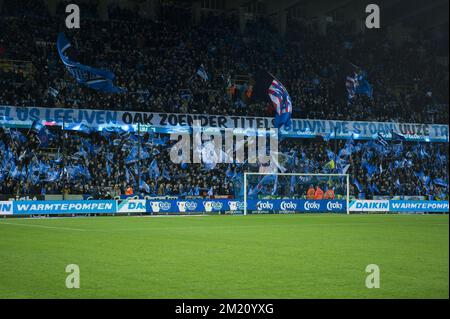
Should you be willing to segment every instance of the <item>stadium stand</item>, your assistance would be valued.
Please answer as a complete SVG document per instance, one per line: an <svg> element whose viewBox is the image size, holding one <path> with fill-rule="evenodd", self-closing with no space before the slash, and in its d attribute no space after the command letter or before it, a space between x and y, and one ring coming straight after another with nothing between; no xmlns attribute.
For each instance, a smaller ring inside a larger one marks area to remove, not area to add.
<svg viewBox="0 0 450 319"><path fill-rule="evenodd" d="M2 12L0 43L0 59L30 61L33 67L32 75L25 74L23 69L0 70L0 104L22 106L60 106L78 108L110 109L116 107L126 110L150 110L156 112L225 114L230 115L260 115L265 106L247 100L245 94L250 84L249 75L254 74L258 65L274 71L275 75L285 83L295 105L293 116L299 118L369 120L420 123L448 123L448 71L436 62L433 44L418 36L400 47L389 46L384 33L376 33L370 36L350 34L346 25L331 28L326 35L319 34L316 27L292 22L286 38L278 36L268 22L261 19L248 22L244 33L240 34L235 16L222 15L203 15L200 24L193 28L190 12L183 9L166 8L158 21L140 19L131 12L116 19L121 9L110 7L112 19L108 21L95 19L95 5L86 9L92 16L84 22L83 31L70 34L77 39L79 55L83 63L107 67L117 75L119 85L128 89L129 94L102 94L77 85L66 73L58 58L54 45L58 32L64 30L63 24L64 5L60 4L59 16L49 17L44 4L38 1L6 1ZM376 93L372 101L362 97L349 106L335 98L335 92L337 67L343 58L351 60L366 70ZM195 73L200 64L204 64L209 75L209 81L201 81ZM344 49L344 43L351 43L353 49ZM57 89L58 95L49 93L49 88ZM383 48L374 53L373 48Z"/></svg>
<svg viewBox="0 0 450 319"><path fill-rule="evenodd" d="M233 15L203 14L200 24L193 26L190 10L176 7L163 7L157 21L142 19L132 10L109 6L109 21L99 20L94 1L86 10L91 15L83 23L82 32L70 31L68 35L76 39L80 62L110 68L117 76L117 85L127 88L128 94L104 94L80 86L69 76L59 60L55 44L58 32L63 30L64 3L57 8L57 16L50 16L44 1L4 1L0 22L0 61L5 61L0 68L0 105L133 110L156 112L228 115L271 116L265 105L252 102L246 94L253 84L252 77L258 65L271 70L286 84L294 106L293 118L387 121L395 122L448 124L448 70L436 62L434 44L419 35L400 47L390 46L382 31L368 36L350 34L345 24L331 29L326 35L320 34L314 26L289 20L287 37L280 37L267 20L257 19L247 23L244 34L239 32L239 24ZM28 130L0 128L0 194L88 194L98 198L122 194L139 179L147 184L138 191L150 195L222 195L237 196L235 182L248 167L220 164L211 170L198 165L174 165L169 161L166 142L159 144L150 143L155 139L166 141L166 135L146 134L141 148L152 155L142 161L139 170L126 162L131 149L123 145L124 133L66 132L52 127L53 138L46 147L41 147L35 133ZM354 141L352 155L345 160L350 164L351 192L355 197L370 198L380 195L393 196L397 194L423 196L435 199L448 199L448 144L403 142L401 149L387 153L377 152L373 142ZM309 140L287 139L280 145L282 151L295 152L296 161L288 171L303 173L318 173L326 171L330 151L334 149L332 142L316 139ZM367 70L374 89L374 99L359 96L349 105L335 97L338 66L343 59L350 59ZM196 73L201 64L208 71L208 80L204 81ZM336 150L346 149L350 142L339 141ZM351 43L351 49L345 47L344 43Z"/></svg>
<svg viewBox="0 0 450 319"><path fill-rule="evenodd" d="M9 129L9 133L0 128L0 152L3 162L0 166L0 194L57 194L66 193L105 196L107 192L112 196L124 194L129 185L136 185L138 178L138 165L129 159L131 146L124 148L125 141L130 139L130 133L84 133L74 132L62 134L60 130L53 130L54 138L46 148L41 148L35 133L19 132ZM386 155L371 149L376 142L344 142L340 141L338 157L350 164L349 172L351 176L351 194L356 197L369 198L378 195L393 196L400 193L404 195L427 196L438 199L448 199L446 182L448 174L448 144L440 143L428 144L406 143L397 151L391 151ZM234 164L219 164L211 170L199 164L175 165L170 161L167 150L171 144L157 143L156 140L164 140L164 136L146 134L142 142L142 154L150 153L141 161L140 176L149 188L141 186L140 193L148 195L206 196L211 189L213 195L225 195L238 196L239 192L233 185L242 178L242 171L256 168ZM330 150L334 145L320 140L303 141L288 141L282 143L281 151L295 152L295 163L288 167L289 172L304 173L329 173L326 165L330 160ZM351 143L351 156L342 155ZM356 188L355 177L362 189ZM151 165L154 159L158 168Z"/></svg>

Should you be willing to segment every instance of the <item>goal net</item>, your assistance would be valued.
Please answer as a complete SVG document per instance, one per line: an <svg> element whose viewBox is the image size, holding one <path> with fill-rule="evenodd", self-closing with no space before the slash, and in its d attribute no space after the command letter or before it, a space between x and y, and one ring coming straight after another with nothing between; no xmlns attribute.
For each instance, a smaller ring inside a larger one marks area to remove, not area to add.
<svg viewBox="0 0 450 319"><path fill-rule="evenodd" d="M245 172L244 177L243 186L244 214L267 213L307 213L318 212L349 213L348 209L349 205L349 174L312 174L290 173L259 173Z"/></svg>

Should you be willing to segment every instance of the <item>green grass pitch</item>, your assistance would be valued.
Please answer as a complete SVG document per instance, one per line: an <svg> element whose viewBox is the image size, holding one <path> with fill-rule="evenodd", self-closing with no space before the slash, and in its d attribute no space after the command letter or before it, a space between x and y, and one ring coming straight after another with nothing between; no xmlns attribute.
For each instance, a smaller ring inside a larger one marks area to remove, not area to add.
<svg viewBox="0 0 450 319"><path fill-rule="evenodd" d="M0 219L0 298L449 298L449 215L298 215L272 215L177 217L113 217L34 219ZM368 264L378 264L380 271L380 289L369 289L365 287L366 274L365 269ZM68 264L77 264L80 268L80 289L67 289L65 268Z"/></svg>

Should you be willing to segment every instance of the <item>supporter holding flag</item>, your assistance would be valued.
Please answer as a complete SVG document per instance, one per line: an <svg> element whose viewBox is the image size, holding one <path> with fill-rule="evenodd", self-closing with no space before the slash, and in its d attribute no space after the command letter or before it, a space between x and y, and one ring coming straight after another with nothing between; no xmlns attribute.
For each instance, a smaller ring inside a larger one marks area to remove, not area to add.
<svg viewBox="0 0 450 319"><path fill-rule="evenodd" d="M361 70L361 68L349 62L345 62L341 65L339 78L341 79L345 79L345 87L347 103L348 105L355 98L356 94L363 94L370 98L372 98L373 91L371 86L367 79L367 73ZM339 84L339 79L336 83L337 87L339 88L341 84Z"/></svg>
<svg viewBox="0 0 450 319"><path fill-rule="evenodd" d="M48 146L50 142L54 138L52 133L46 128L46 126L41 123L37 120L34 120L32 124L30 130L36 132L38 138L40 142L40 147L48 147Z"/></svg>
<svg viewBox="0 0 450 319"><path fill-rule="evenodd" d="M273 110L275 111L274 127L279 128L284 127L289 128L291 124L292 108L292 104L291 99L286 89L281 82L265 70L259 69L256 75L256 80L254 88L252 92L254 102L255 101L266 102L273 106Z"/></svg>
<svg viewBox="0 0 450 319"><path fill-rule="evenodd" d="M343 62L340 67L338 78L336 82L336 94L340 95L341 89L341 79L345 79L345 88L347 104L350 104L351 100L355 97L356 93L356 88L358 84L358 74L360 70L357 66L349 62Z"/></svg>

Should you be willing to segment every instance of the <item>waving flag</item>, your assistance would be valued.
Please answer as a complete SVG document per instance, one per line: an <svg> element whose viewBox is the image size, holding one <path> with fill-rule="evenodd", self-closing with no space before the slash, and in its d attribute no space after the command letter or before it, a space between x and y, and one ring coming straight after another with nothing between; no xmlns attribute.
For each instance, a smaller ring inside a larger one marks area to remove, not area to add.
<svg viewBox="0 0 450 319"><path fill-rule="evenodd" d="M158 163L156 159L153 159L151 163L150 162L149 171L149 177L152 178L156 179L157 178L160 176L160 170L158 166Z"/></svg>
<svg viewBox="0 0 450 319"><path fill-rule="evenodd" d="M201 64L198 68L196 74L201 77L204 81L208 81L209 79L208 75L205 69L203 64Z"/></svg>
<svg viewBox="0 0 450 319"><path fill-rule="evenodd" d="M358 94L362 94L366 95L370 98L372 98L373 89L367 79L367 73L357 66L349 62L345 62L341 67L339 78L345 79L345 84L347 103L349 104L354 97Z"/></svg>
<svg viewBox="0 0 450 319"><path fill-rule="evenodd" d="M114 86L113 82L115 75L111 71L98 69L81 64L71 59L68 54L71 45L63 33L59 33L57 40L57 46L59 55L63 63L69 72L77 81L79 83L95 90L111 93L120 93L125 91L125 89Z"/></svg>
<svg viewBox="0 0 450 319"><path fill-rule="evenodd" d="M38 131L37 136L40 142L39 146L42 147L48 147L50 142L51 141L52 141L54 137L52 133L44 126Z"/></svg>
<svg viewBox="0 0 450 319"><path fill-rule="evenodd" d="M354 178L353 183L357 188L360 193L363 192L363 188L361 184L360 184L356 178Z"/></svg>
<svg viewBox="0 0 450 319"><path fill-rule="evenodd" d="M356 93L356 89L358 85L358 75L360 71L359 67L351 63L346 62L341 68L341 72L343 72L343 76L345 77L345 86L347 93L347 101L349 104L351 100L355 97Z"/></svg>
<svg viewBox="0 0 450 319"><path fill-rule="evenodd" d="M278 81L274 79L269 89L269 96L272 101L276 111L274 125L277 129L283 126L289 126L290 120L292 113L292 103L289 95L287 91L282 84Z"/></svg>
<svg viewBox="0 0 450 319"><path fill-rule="evenodd" d="M137 147L133 147L130 151L130 152L126 159L125 158L125 163L127 164L131 164L137 162L139 160L138 155L138 149Z"/></svg>
<svg viewBox="0 0 450 319"><path fill-rule="evenodd" d="M275 176L275 181L271 195L273 196L276 195L278 188L278 175Z"/></svg>
<svg viewBox="0 0 450 319"><path fill-rule="evenodd" d="M402 135L397 133L392 130L391 132L392 138L392 142L395 143L401 143L406 140L405 136Z"/></svg>
<svg viewBox="0 0 450 319"><path fill-rule="evenodd" d="M377 142L384 147L387 148L389 144L387 140L381 135L383 134L378 133L377 136L376 142Z"/></svg>
<svg viewBox="0 0 450 319"><path fill-rule="evenodd" d="M149 186L145 181L141 179L140 182L139 188L140 190L144 190L146 193L150 193L151 191Z"/></svg>
<svg viewBox="0 0 450 319"><path fill-rule="evenodd" d="M440 178L437 178L433 180L433 184L443 187L448 188L448 182L447 182Z"/></svg>
<svg viewBox="0 0 450 319"><path fill-rule="evenodd" d="M107 176L110 177L111 177L111 168L109 164L109 161L106 161L106 168Z"/></svg>
<svg viewBox="0 0 450 319"><path fill-rule="evenodd" d="M26 143L27 139L21 132L16 129L10 129L9 132L10 135L12 140L15 142L22 143Z"/></svg>
<svg viewBox="0 0 450 319"><path fill-rule="evenodd" d="M367 73L364 71L362 71L357 77L357 85L355 89L355 93L358 94L363 94L370 98L372 98L372 95L373 91L372 87L368 81L367 78Z"/></svg>
<svg viewBox="0 0 450 319"><path fill-rule="evenodd" d="M47 173L47 177L45 181L48 182L52 182L56 181L59 177L60 175L60 171L53 169L54 170L49 170Z"/></svg>
<svg viewBox="0 0 450 319"><path fill-rule="evenodd" d="M279 80L269 73L260 69L256 75L255 87L252 94L255 101L269 101L273 105L275 112L274 128L288 127L290 126L292 113L292 104L291 99L286 89Z"/></svg>
<svg viewBox="0 0 450 319"><path fill-rule="evenodd" d="M167 180L171 180L171 177L169 172L165 169L164 169L162 174L163 175L161 176Z"/></svg>

